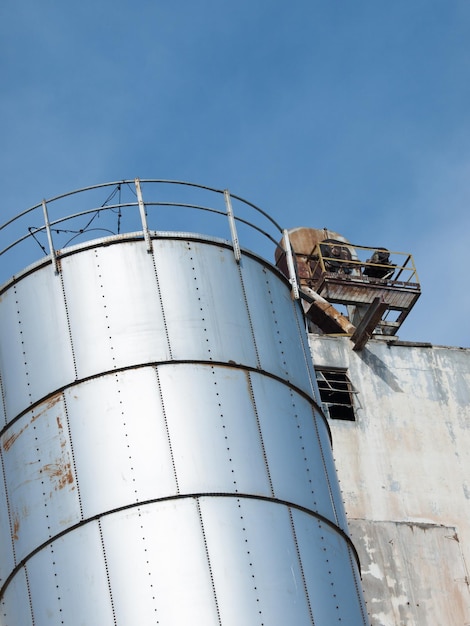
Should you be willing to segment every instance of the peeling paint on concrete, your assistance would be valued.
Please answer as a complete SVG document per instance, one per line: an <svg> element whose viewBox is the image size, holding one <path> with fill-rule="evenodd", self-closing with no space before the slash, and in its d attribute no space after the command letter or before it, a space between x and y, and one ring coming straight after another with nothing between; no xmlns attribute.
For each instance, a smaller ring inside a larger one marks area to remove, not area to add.
<svg viewBox="0 0 470 626"><path fill-rule="evenodd" d="M311 349L315 366L345 368L356 390L356 421L346 423L330 419L334 453L353 538L361 559L363 584L373 626L426 626L430 624L470 624L470 581L467 565L470 561L470 519L468 505L470 490L468 471L470 464L470 349L388 344L380 340L371 340L361 354L354 352L348 338L310 335Z"/></svg>
<svg viewBox="0 0 470 626"><path fill-rule="evenodd" d="M466 569L455 528L430 524L418 524L386 521L350 520L351 533L362 563L362 579L371 622L375 626L393 626L397 624L409 626L423 626L429 624L463 624L470 619L470 596L468 584L464 584Z"/></svg>

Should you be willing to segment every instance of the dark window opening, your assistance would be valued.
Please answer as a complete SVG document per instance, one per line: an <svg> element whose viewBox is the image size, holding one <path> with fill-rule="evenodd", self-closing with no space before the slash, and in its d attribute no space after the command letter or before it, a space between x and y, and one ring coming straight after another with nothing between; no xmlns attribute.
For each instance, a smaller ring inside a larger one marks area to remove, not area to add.
<svg viewBox="0 0 470 626"><path fill-rule="evenodd" d="M329 416L332 419L355 421L354 402L354 393L357 393L347 375L346 370L337 370L317 369L316 374L321 400L326 409Z"/></svg>

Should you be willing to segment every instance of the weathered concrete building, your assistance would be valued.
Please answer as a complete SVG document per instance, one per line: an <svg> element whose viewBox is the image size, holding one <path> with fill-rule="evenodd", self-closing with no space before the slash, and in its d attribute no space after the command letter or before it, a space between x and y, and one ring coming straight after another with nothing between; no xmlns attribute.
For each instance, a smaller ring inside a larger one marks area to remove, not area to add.
<svg viewBox="0 0 470 626"><path fill-rule="evenodd" d="M335 404L328 405L329 400L345 404L347 415L329 420L333 438L333 449L352 536L360 555L363 583L371 623L375 626L443 624L441 625L470 625L470 596L468 567L470 557L470 350L401 342L393 338L371 340L361 351L354 351L350 338L325 336L311 333L310 344L317 375L322 381L331 380L331 387L344 387L341 394L322 391L327 413L335 414ZM346 384L336 384L334 374L344 377ZM320 387L327 390L327 384L320 382Z"/></svg>

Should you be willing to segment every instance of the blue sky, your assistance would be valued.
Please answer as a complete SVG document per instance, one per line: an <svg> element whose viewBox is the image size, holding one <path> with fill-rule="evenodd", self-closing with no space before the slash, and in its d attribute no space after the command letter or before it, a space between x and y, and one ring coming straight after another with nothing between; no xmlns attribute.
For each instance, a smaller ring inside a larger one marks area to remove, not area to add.
<svg viewBox="0 0 470 626"><path fill-rule="evenodd" d="M468 255L470 216L470 0L315 0L228 2L221 0L152 0L67 3L49 0L3 0L0 9L0 68L2 80L0 103L0 179L2 184L0 222L46 198L87 185L136 177L186 180L233 191L267 210L284 227L309 226L336 230L355 243L413 252L424 294L399 333L402 339L470 347Z"/></svg>

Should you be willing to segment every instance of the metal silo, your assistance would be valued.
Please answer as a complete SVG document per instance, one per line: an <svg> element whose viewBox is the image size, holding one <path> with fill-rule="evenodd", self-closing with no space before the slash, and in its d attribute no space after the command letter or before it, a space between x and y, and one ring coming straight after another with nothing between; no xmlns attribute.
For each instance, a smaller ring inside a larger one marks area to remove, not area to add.
<svg viewBox="0 0 470 626"><path fill-rule="evenodd" d="M31 208L1 228L8 235L2 251L3 258L34 239L48 254L8 279L0 291L0 366L1 402L0 585L2 626L85 625L89 626L204 625L242 626L367 625L356 553L350 541L331 450L328 425L321 411L293 270L289 281L268 261L237 243L241 227L276 241L260 226L233 213L232 202L275 225L264 213L233 195L197 186L165 184L190 194L210 191L217 208L185 201L154 200L152 193L166 182L145 180L145 185L135 180L135 196L126 202L120 195L134 180L81 190ZM180 207L202 210L205 220L222 220L229 237L161 229L159 222L163 209L171 206L172 216ZM42 224L16 231L18 220L40 213ZM89 193L113 192L103 204L86 205ZM122 228L126 215L138 215L139 227ZM110 219L118 226L98 239L94 235L100 219L99 229L110 231ZM68 214L51 212L65 200ZM65 245L59 238L72 233Z"/></svg>

